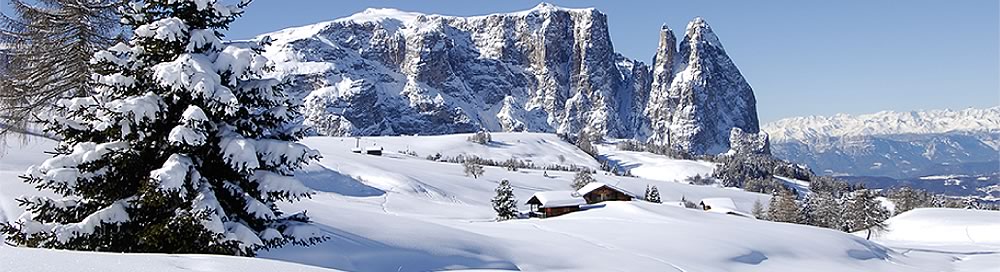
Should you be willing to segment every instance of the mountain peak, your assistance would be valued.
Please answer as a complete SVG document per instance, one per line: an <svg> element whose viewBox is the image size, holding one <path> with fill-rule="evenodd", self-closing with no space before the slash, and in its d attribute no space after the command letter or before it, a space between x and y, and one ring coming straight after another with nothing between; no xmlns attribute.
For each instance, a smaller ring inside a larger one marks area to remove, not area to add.
<svg viewBox="0 0 1000 272"><path fill-rule="evenodd" d="M685 40L703 42L723 50L724 52L724 48L708 23L701 17L696 17L688 23L685 33Z"/></svg>
<svg viewBox="0 0 1000 272"><path fill-rule="evenodd" d="M570 8L562 7L546 2L542 2L537 5L528 11L544 11L548 12L557 11L587 11L587 12L595 10L595 8Z"/></svg>

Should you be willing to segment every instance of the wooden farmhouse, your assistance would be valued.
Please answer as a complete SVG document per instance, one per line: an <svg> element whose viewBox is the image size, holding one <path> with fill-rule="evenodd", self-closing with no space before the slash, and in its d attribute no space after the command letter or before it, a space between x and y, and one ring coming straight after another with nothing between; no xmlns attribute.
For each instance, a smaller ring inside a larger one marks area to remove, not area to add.
<svg viewBox="0 0 1000 272"><path fill-rule="evenodd" d="M585 199L587 204L593 204L605 201L630 201L637 197L632 193L618 187L611 185L597 182L593 182L586 185L576 192Z"/></svg>
<svg viewBox="0 0 1000 272"><path fill-rule="evenodd" d="M587 204L587 201L574 191L548 191L546 192L536 192L526 203L532 212L543 218L557 216L581 210L580 205Z"/></svg>
<svg viewBox="0 0 1000 272"><path fill-rule="evenodd" d="M738 210L736 206L734 201L730 198L707 198L702 200L699 204L703 210L710 212L739 216L744 217L755 218L751 215Z"/></svg>

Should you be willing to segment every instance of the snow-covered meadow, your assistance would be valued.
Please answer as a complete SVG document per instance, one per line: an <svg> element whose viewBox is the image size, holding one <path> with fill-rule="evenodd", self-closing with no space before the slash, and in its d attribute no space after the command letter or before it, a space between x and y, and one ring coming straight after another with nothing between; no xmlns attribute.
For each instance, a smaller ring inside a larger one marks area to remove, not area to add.
<svg viewBox="0 0 1000 272"><path fill-rule="evenodd" d="M514 158L531 161L538 165L573 164L596 168L600 164L571 145L550 134L518 133L493 133L493 142L483 146L465 140L470 135L363 137L361 146L379 145L385 149L384 157L352 153L356 138L312 137L302 142L320 151L324 158L296 175L305 185L317 191L313 198L280 206L290 212L305 210L330 239L314 247L288 247L261 253L260 259L195 255L89 253L0 247L0 267L21 271L82 270L207 271L421 271L483 269L547 271L987 271L1000 262L1000 240L995 234L1000 222L998 212L918 209L890 219L890 230L874 241L836 231L800 225L769 222L679 207L678 201L717 197L732 198L740 211L749 212L755 200L767 204L768 196L731 189L675 183L689 175L710 173L711 163L673 160L645 153L618 151L602 146L600 154L630 168L639 178L620 177L597 173L594 178L641 195L648 184L658 186L664 203L612 202L599 207L554 218L494 222L490 200L500 179L510 180L520 206L536 191L569 190L574 173L523 169L513 172L497 167L486 167L485 175L477 179L463 175L462 165L425 160L425 156L440 153L444 156L474 155L499 161ZM28 144L15 144L0 161L0 219L15 220L21 212L13 197L33 194L33 189L16 178L30 165L43 161L55 142L36 138ZM416 157L396 151L416 151Z"/></svg>

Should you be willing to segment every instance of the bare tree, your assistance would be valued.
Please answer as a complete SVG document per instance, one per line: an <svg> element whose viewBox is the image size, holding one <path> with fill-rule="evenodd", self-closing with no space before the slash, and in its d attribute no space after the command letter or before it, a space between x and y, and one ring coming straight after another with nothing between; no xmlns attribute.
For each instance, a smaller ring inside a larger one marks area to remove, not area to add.
<svg viewBox="0 0 1000 272"><path fill-rule="evenodd" d="M483 166L471 160L465 160L467 161L463 162L464 172L467 176L471 176L476 179L484 174L484 170Z"/></svg>
<svg viewBox="0 0 1000 272"><path fill-rule="evenodd" d="M72 96L85 96L90 94L93 70L90 60L98 50L108 48L115 40L115 35L120 28L115 10L120 0L9 0L12 14L0 15L0 43L9 61L0 78L0 141L11 131L24 131L31 127L35 116L53 105L57 99Z"/></svg>

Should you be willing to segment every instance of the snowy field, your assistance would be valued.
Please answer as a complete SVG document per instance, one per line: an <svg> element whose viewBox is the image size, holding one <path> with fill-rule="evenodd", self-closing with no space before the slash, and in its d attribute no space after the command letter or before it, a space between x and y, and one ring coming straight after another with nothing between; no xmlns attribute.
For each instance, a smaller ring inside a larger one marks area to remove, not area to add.
<svg viewBox="0 0 1000 272"><path fill-rule="evenodd" d="M536 191L568 190L574 173L525 169L514 172L495 167L486 167L485 176L475 179L463 175L462 165L429 161L423 158L436 152L449 157L465 153L502 161L510 158L529 159L540 165L559 163L598 167L598 163L552 134L493 133L494 142L484 146L464 141L468 135L385 137L364 137L361 146L379 145L385 148L385 156L373 156L351 153L355 138L313 137L303 142L323 153L324 158L297 175L318 194L301 202L281 205L285 211L306 210L331 240L312 247L289 247L261 253L260 259L191 255L89 253L0 247L0 268L15 267L20 271L112 271L116 269L152 271L323 271L327 268L348 271L422 271L480 269L535 271L989 271L985 264L1000 264L998 237L975 231L979 228L997 229L996 214L973 214L958 210L919 210L891 219L892 229L873 243L850 234L806 226L776 223L682 208L676 204L682 197L695 202L704 197L732 197L739 211L749 212L755 200L766 204L769 196L730 189L676 183L688 175L711 173L711 163L670 160L656 155L610 150L601 146L602 155L630 166L639 178L626 178L597 173L595 179L642 195L647 185L657 185L665 204L639 202L613 202L596 208L549 219L524 219L493 223L494 214L489 202L499 181L508 178L521 205ZM0 162L0 218L15 219L21 212L12 198L32 193L32 188L16 179L28 165L42 161L54 143L37 139L30 144L13 147ZM926 228L943 233L971 233L971 241L943 234L941 240L926 240L920 230ZM59 260L63 267L34 265L41 260ZM395 152L402 150L418 152L416 157ZM936 228L927 227L928 222L939 222Z"/></svg>
<svg viewBox="0 0 1000 272"><path fill-rule="evenodd" d="M617 165L621 171L630 171L634 175L641 178L660 181L683 182L686 178L697 175L705 176L710 176L716 166L714 163L702 161L683 160L673 159L663 155L659 155L646 152L640 152L619 150L613 143L608 144L599 144L595 145L601 155L613 165Z"/></svg>

